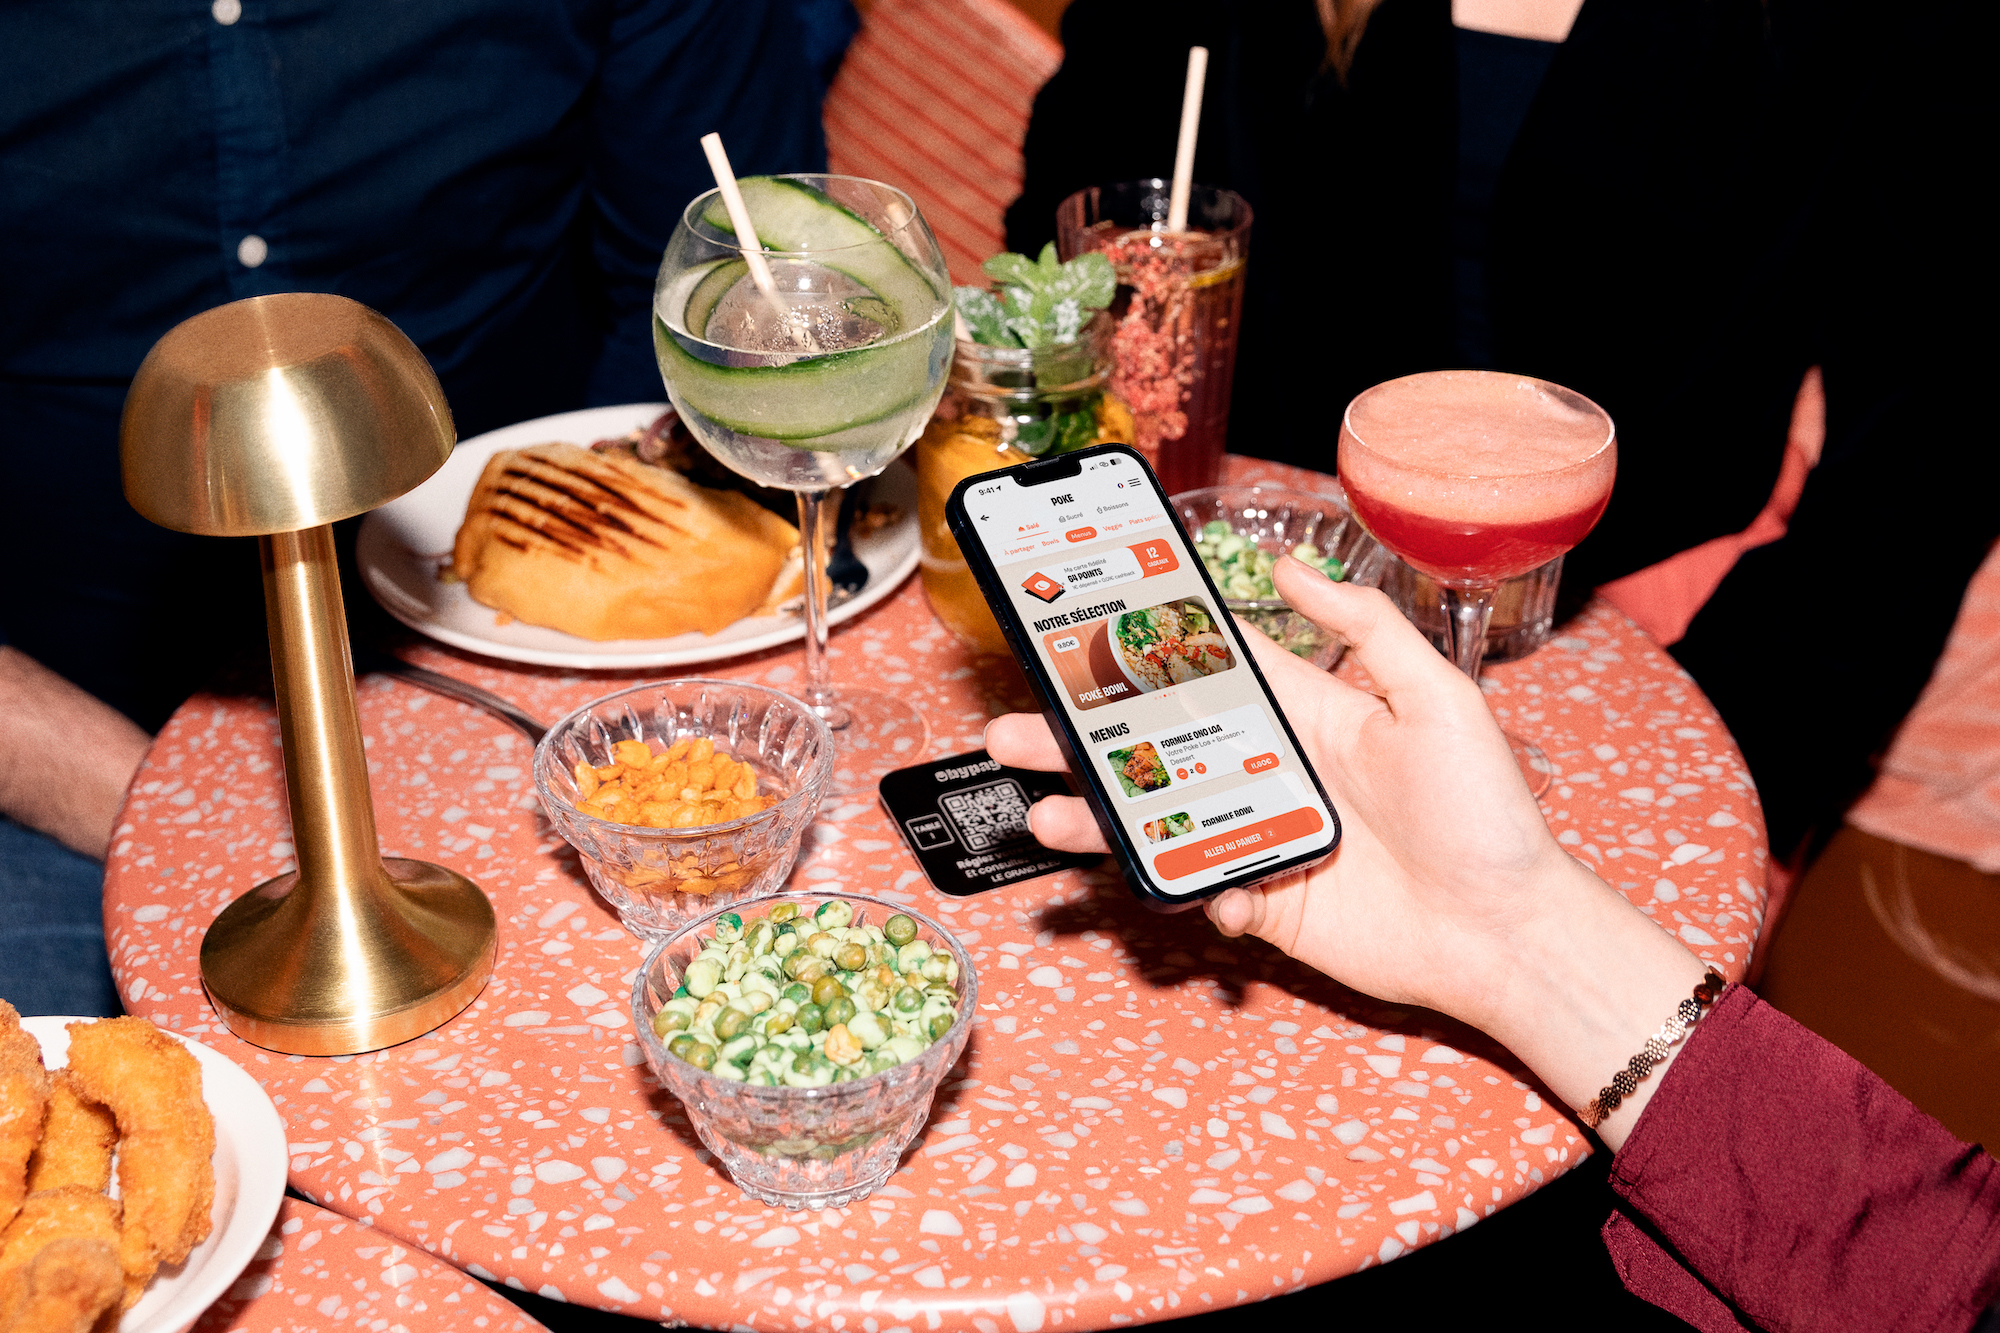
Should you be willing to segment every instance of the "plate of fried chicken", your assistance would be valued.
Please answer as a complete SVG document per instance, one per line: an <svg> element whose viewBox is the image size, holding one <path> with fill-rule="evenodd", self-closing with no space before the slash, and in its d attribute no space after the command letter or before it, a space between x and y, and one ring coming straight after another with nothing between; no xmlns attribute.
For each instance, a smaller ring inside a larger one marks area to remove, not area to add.
<svg viewBox="0 0 2000 1333"><path fill-rule="evenodd" d="M90 1333L115 1326L122 1333L180 1333L229 1288L260 1249L282 1201L287 1165L284 1124L266 1093L244 1069L208 1047L135 1017L95 1020L52 1016L23 1018L0 1000L0 1327L25 1333Z"/></svg>

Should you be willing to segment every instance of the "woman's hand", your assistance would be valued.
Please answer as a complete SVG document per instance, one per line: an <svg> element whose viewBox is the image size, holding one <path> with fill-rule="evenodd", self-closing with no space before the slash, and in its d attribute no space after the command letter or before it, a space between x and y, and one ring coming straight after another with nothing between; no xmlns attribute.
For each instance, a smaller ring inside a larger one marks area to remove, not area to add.
<svg viewBox="0 0 2000 1333"><path fill-rule="evenodd" d="M1702 976L1698 961L1556 845L1477 687L1443 659L1379 591L1336 584L1288 557L1274 571L1279 592L1295 609L1344 638L1381 693L1372 695L1316 670L1252 630L1244 635L1340 814L1344 837L1335 854L1311 870L1250 889L1232 889L1207 903L1208 915L1225 934L1252 933L1350 986L1381 998L1436 1008L1480 1027L1509 1045L1576 1106L1588 1099ZM1063 763L1043 718L1012 714L990 724L987 749L1003 763L1042 770ZM1101 837L1082 800L1051 797L1031 811L1031 829L1049 847L1102 851Z"/></svg>

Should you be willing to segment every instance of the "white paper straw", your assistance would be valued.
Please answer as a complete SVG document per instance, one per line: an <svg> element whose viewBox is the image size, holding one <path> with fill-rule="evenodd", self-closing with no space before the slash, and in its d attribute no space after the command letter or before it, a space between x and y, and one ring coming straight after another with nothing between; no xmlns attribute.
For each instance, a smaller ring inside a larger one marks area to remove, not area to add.
<svg viewBox="0 0 2000 1333"><path fill-rule="evenodd" d="M1208 55L1205 46L1190 47L1182 112L1172 182L1167 230L1172 234L1186 231L1194 154L1198 131Z"/></svg>
<svg viewBox="0 0 2000 1333"><path fill-rule="evenodd" d="M776 290L775 284L718 132L710 133L700 140L736 234L738 242L752 278L759 289L782 315L787 311Z"/></svg>

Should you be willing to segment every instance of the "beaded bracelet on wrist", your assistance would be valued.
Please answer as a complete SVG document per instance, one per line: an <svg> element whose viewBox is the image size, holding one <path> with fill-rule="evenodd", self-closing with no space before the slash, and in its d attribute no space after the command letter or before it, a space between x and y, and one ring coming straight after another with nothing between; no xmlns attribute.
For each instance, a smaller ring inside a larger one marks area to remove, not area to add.
<svg viewBox="0 0 2000 1333"><path fill-rule="evenodd" d="M1602 1090L1579 1113L1583 1124L1594 1129L1628 1097L1702 1016L1724 989L1726 982L1717 969L1709 967L1689 998L1680 1001L1674 1013Z"/></svg>

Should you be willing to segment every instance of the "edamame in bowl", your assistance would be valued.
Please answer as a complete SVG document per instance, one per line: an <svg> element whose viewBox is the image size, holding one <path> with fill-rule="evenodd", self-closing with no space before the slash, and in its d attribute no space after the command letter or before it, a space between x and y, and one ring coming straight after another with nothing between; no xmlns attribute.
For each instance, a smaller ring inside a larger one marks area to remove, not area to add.
<svg viewBox="0 0 2000 1333"><path fill-rule="evenodd" d="M927 1117L935 1089L964 1050L978 994L971 958L943 926L918 912L858 894L790 892L709 912L653 946L635 980L631 1006L642 1049L655 1075L681 1100L700 1139L746 1195L787 1210L838 1207L859 1200L887 1181Z"/></svg>
<svg viewBox="0 0 2000 1333"><path fill-rule="evenodd" d="M1328 671L1338 662L1346 643L1292 610L1276 592L1271 573L1279 556L1291 554L1333 579L1374 587L1382 577L1388 554L1352 515L1337 482L1326 482L1330 494L1315 494L1274 486L1224 485L1174 495L1171 502L1230 611L1291 652Z"/></svg>

